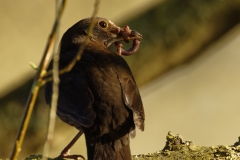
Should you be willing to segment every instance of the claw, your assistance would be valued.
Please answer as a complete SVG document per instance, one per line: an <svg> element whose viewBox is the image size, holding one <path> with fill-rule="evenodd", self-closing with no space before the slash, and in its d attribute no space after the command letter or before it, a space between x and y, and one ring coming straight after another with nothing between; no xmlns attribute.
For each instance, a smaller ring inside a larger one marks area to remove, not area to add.
<svg viewBox="0 0 240 160"><path fill-rule="evenodd" d="M56 156L56 160L58 158L64 159L64 158L76 160L79 160L80 157L82 160L86 160L85 159L82 155L61 155L57 157Z"/></svg>
<svg viewBox="0 0 240 160"><path fill-rule="evenodd" d="M57 158L65 159L63 158L65 158L77 160L80 158L84 160L86 159L81 155L70 155L70 149L79 138L83 133L83 132L81 129L77 134L67 146L65 147Z"/></svg>

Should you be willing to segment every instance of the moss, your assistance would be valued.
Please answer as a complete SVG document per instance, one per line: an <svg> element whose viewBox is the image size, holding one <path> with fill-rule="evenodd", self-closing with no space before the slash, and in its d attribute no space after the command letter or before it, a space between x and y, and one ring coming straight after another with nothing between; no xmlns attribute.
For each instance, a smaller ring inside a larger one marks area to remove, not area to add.
<svg viewBox="0 0 240 160"><path fill-rule="evenodd" d="M153 153L149 153L145 155L143 154L136 155L132 155L132 160L236 160L240 159L240 137L239 140L234 145L228 146L223 145L206 147L208 146L197 146L191 141L184 141L181 135L177 134L178 135L175 135L170 132L169 131L166 137L166 143L165 147L161 150L157 151ZM24 160L42 160L42 155L32 155L28 157ZM60 158L59 158L48 158L48 160L64 160Z"/></svg>

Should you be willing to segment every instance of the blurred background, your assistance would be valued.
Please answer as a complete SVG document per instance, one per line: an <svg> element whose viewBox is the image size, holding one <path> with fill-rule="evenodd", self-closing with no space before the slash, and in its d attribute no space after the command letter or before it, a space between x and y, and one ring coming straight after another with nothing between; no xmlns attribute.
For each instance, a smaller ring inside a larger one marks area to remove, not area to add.
<svg viewBox="0 0 240 160"><path fill-rule="evenodd" d="M129 57L124 57L132 70L141 92L146 114L145 132L137 131L137 137L131 140L131 146L132 154L138 154L154 152L163 148L166 141L165 137L168 131L181 134L185 140L192 140L197 145L232 145L240 135L240 123L239 119L240 107L240 8L240 0L200 0L130 0L101 0L98 16L110 19L116 24L120 26L128 25L143 35L139 52ZM17 1L9 0L0 0L0 28L1 32L0 41L0 69L1 75L0 82L0 158L9 158L19 126L35 72L29 65L29 61L38 65L43 52L54 21L55 13L55 1L39 0L32 1L28 0ZM45 139L47 127L49 108L45 103L44 93L42 88L37 101L19 159L23 158L31 154L42 154L43 146ZM61 23L59 37L70 27L78 21L92 15L94 2L93 0L86 1L72 0L67 2ZM78 131L57 119L56 128L50 156L54 157L58 155L65 146L75 135ZM71 150L71 154L81 154L86 155L84 137L81 137Z"/></svg>

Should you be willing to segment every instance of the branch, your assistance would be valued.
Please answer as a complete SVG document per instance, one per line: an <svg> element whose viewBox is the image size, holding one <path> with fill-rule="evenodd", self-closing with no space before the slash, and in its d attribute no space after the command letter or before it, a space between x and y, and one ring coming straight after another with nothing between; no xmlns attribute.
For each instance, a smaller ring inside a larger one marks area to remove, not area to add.
<svg viewBox="0 0 240 160"><path fill-rule="evenodd" d="M48 128L47 138L45 142L43 154L44 155L43 160L46 160L49 152L51 141L52 143L53 138L55 123L56 114L58 97L58 91L59 79L59 75L63 74L63 73L71 71L72 69L75 65L81 58L81 56L84 50L87 43L88 43L89 40L88 37L80 48L78 52L75 56L73 60L63 69L59 71L59 58L60 50L59 48L55 55L54 53L53 64L53 69L49 71L48 70L47 76L52 75L52 77L48 79L51 80L49 81L53 80L53 90L51 104L50 116ZM96 0L95 3L95 5L92 17L96 17L99 7L100 0ZM88 30L88 35L90 35L93 29L94 23L94 19L92 19L90 26ZM48 81L44 81L43 84L44 84Z"/></svg>
<svg viewBox="0 0 240 160"><path fill-rule="evenodd" d="M146 154L132 155L132 160L177 160L175 159L182 160L221 160L225 159L234 160L240 159L240 136L237 142L233 145L228 146L224 145L212 146L209 147L205 146L197 146L191 141L183 141L183 140L182 136L178 134L174 135L170 132L169 131L165 139L167 139L165 147L163 149L153 153ZM24 160L36 160L34 159L40 160L42 159L42 155L31 155ZM58 158L50 158L47 160L62 160L64 159Z"/></svg>
<svg viewBox="0 0 240 160"><path fill-rule="evenodd" d="M47 134L46 139L44 146L43 153L44 156L43 159L46 160L49 152L51 143L53 139L55 124L56 117L56 113L58 97L58 93L59 77L59 50L57 50L54 55L53 58L53 92L52 96L51 107L49 117L49 121ZM56 0L56 18L58 18L58 14L59 8L61 8L62 1L58 0ZM59 31L58 29L57 32ZM56 50L56 45L55 48Z"/></svg>
<svg viewBox="0 0 240 160"><path fill-rule="evenodd" d="M59 21L62 15L64 8L65 4L65 0L63 0L62 3L61 7L59 8L58 15L53 26L53 28L48 40L44 53L39 66L39 69L36 74L32 85L31 91L29 94L25 107L25 109L17 135L12 151L10 158L12 160L16 160L21 150L21 148L29 122L36 100L41 85L39 85L42 80L42 79L46 73L46 70L50 59L54 44L56 41L56 32L59 25Z"/></svg>
<svg viewBox="0 0 240 160"><path fill-rule="evenodd" d="M70 63L64 68L59 71L59 75L61 75L72 70L72 69L75 65L81 58L83 52L85 48L87 43L89 42L89 38L88 38L86 38L86 39L81 46L78 51L78 52ZM89 34L90 36L93 29L94 16L95 18L97 14L99 9L100 1L101 0L95 0L94 10L92 16L93 18L91 22L87 32L88 37L89 37ZM54 70L50 70L45 76L46 77L44 81L43 80L43 84L48 83L46 82L52 81L52 77L49 77L52 75L53 71Z"/></svg>
<svg viewBox="0 0 240 160"><path fill-rule="evenodd" d="M232 159L237 160L235 159L240 159L240 136L238 141L233 145L228 146L224 145L212 146L206 147L208 146L197 146L191 141L183 141L183 140L182 136L178 134L174 135L170 132L169 131L165 139L167 139L165 147L163 149L156 152L145 155L143 154L138 155L134 155L132 156L132 160L176 160L174 159L183 160L215 160Z"/></svg>

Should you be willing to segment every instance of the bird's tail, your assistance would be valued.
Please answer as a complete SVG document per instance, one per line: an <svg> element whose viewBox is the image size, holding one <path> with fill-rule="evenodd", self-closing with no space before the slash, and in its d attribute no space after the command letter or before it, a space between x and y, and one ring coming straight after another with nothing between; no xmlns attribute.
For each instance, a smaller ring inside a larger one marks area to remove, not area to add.
<svg viewBox="0 0 240 160"><path fill-rule="evenodd" d="M87 143L88 156L88 160L131 160L131 153L130 149L129 138L128 134L125 136L111 142L97 142L97 143L92 145L89 143Z"/></svg>

